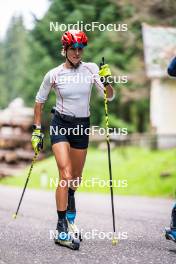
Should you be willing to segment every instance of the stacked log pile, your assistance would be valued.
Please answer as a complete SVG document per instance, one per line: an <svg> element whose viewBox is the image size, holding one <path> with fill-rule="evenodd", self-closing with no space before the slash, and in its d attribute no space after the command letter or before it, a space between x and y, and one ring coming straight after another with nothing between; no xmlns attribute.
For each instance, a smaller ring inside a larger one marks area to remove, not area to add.
<svg viewBox="0 0 176 264"><path fill-rule="evenodd" d="M0 177L14 175L19 173L21 169L25 168L31 161L33 157L34 153L31 146L31 129L33 121L33 109L24 106L24 102L21 98L17 98L9 104L8 108L4 109L5 110L0 110ZM40 158L44 157L40 154Z"/></svg>

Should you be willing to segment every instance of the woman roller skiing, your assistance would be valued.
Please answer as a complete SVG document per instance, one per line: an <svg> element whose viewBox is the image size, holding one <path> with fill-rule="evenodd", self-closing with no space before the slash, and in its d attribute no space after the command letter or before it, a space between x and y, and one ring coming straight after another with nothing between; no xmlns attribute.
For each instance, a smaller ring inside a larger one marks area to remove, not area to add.
<svg viewBox="0 0 176 264"><path fill-rule="evenodd" d="M170 228L166 228L165 233L166 240L167 239L171 240L175 242L176 242L176 203L173 207L171 215L171 219ZM168 74L173 77L176 77L176 56L175 59L174 57L169 65L168 70Z"/></svg>
<svg viewBox="0 0 176 264"><path fill-rule="evenodd" d="M79 180L80 183L86 157L89 140L88 134L86 130L90 125L90 118L89 105L92 87L94 83L98 91L104 97L104 86L107 91L107 97L110 102L115 96L113 87L108 83L108 78L111 74L108 64L103 65L99 70L98 66L94 63L87 63L82 61L83 51L88 41L87 37L85 33L77 30L71 30L64 33L61 40L63 48L62 54L65 58L65 62L55 68L50 70L45 76L36 96L34 111L34 122L31 142L35 152L36 153L40 151L40 147L43 143L43 135L41 131L41 119L42 109L45 102L51 89L55 90L56 98L56 105L52 110L53 115L50 127L50 135L52 148L59 172L59 183L56 192L56 202L58 219L57 226L57 236L54 243L74 249L79 249L81 238L74 223L76 215L75 196L76 187L73 180ZM73 133L70 128L75 128L79 126L80 131L79 135ZM76 76L82 80L74 81ZM65 131L67 133L60 133L61 129ZM102 77L104 81L101 83ZM82 128L82 133L80 128Z"/></svg>

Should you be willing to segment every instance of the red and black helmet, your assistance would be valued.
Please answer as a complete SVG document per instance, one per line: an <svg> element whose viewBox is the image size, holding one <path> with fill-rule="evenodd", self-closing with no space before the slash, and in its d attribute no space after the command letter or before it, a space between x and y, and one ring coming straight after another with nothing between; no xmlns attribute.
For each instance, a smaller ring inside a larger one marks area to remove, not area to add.
<svg viewBox="0 0 176 264"><path fill-rule="evenodd" d="M78 47L83 48L87 45L88 39L85 33L81 31L77 30L72 30L65 32L62 37L61 40L63 47L66 48L69 46L72 46L76 48Z"/></svg>

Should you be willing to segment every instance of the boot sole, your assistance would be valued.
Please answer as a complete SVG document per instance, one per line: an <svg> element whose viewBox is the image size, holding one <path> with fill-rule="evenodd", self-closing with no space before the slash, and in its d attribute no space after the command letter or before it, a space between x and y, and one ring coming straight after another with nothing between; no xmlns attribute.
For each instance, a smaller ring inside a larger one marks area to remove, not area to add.
<svg viewBox="0 0 176 264"><path fill-rule="evenodd" d="M78 239L78 241L74 239L74 241L66 241L62 240L54 239L55 244L65 247L69 248L73 250L79 250L80 244Z"/></svg>

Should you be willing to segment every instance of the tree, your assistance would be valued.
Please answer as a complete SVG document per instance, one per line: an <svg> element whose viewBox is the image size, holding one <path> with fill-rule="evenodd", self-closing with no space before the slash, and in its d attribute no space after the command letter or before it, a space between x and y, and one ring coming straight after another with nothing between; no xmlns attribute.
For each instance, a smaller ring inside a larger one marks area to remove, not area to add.
<svg viewBox="0 0 176 264"><path fill-rule="evenodd" d="M173 6L175 11L175 4L173 5L174 0L169 0L163 5L161 0L153 1L146 1L145 6L145 13L143 10L143 5L139 4L139 1L128 0L124 1L104 0L106 1L96 0L91 1L69 0L65 1L57 0L50 0L51 4L49 10L41 20L36 20L35 26L30 35L30 44L31 50L30 61L27 68L28 72L26 83L26 98L29 105L34 101L34 97L45 73L50 69L64 61L60 54L61 46L60 39L63 32L61 31L55 32L48 29L51 21L61 24L74 24L78 21L82 21L84 25L95 21L105 25L110 24L128 24L128 31L124 32L112 31L114 32L97 30L90 32L86 32L89 39L89 43L85 51L84 61L92 61L99 64L103 55L110 65L114 76L125 75L130 76L130 81L126 84L116 84L117 94L116 99L108 105L113 116L130 124L134 124L136 130L142 132L146 130L149 119L148 115L149 111L149 101L147 97L142 100L131 100L124 104L122 91L125 86L131 92L138 90L145 90L149 88L149 84L145 77L142 35L141 30L141 22L147 22L151 24L155 24L162 23L164 25L167 17L167 25L174 25L174 19L170 19L170 15L174 18ZM97 96L92 96L91 101L91 110L93 114L91 119L92 123L99 125L103 121L104 105L101 99ZM156 2L163 6L163 15L164 19L160 20ZM53 98L51 95L51 101L47 102L48 110L53 104ZM96 93L95 88L92 92Z"/></svg>
<svg viewBox="0 0 176 264"><path fill-rule="evenodd" d="M3 43L0 43L0 95L1 93L0 100L0 108L4 108L6 106L7 102L7 92L5 84L5 63L4 52L4 48Z"/></svg>
<svg viewBox="0 0 176 264"><path fill-rule="evenodd" d="M23 24L23 20L21 16L17 17L12 17L9 27L7 31L6 36L4 43L4 47L5 75L5 85L4 89L6 89L7 93L7 98L8 102L18 96L22 96L23 98L24 90L24 80L26 76L29 73L27 73L25 68L27 64L29 54L28 39L28 34Z"/></svg>

